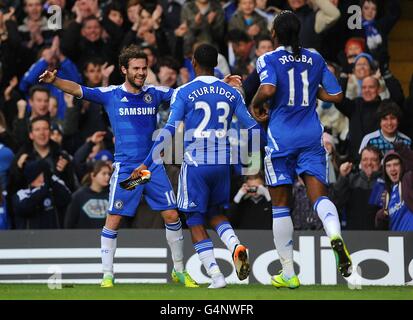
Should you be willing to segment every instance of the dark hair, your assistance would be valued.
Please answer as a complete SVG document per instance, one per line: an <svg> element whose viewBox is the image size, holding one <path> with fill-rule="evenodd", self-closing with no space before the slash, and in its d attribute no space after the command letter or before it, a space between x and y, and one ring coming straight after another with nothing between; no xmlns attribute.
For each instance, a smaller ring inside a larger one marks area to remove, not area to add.
<svg viewBox="0 0 413 320"><path fill-rule="evenodd" d="M370 2L376 5L376 7L377 9L378 5L376 0L361 0L360 3L360 7L364 7L363 6L366 2Z"/></svg>
<svg viewBox="0 0 413 320"><path fill-rule="evenodd" d="M39 121L46 121L48 124L50 130L50 118L47 116L39 116L34 118L30 121L29 128L29 132L32 132L34 123L38 122Z"/></svg>
<svg viewBox="0 0 413 320"><path fill-rule="evenodd" d="M91 64L97 66L102 66L104 63L103 59L100 57L95 56L87 58L83 64L82 69L84 71L86 70L88 65Z"/></svg>
<svg viewBox="0 0 413 320"><path fill-rule="evenodd" d="M228 41L236 43L243 42L249 43L252 39L251 38L245 31L237 29L232 29L234 30L229 31L227 35L227 37Z"/></svg>
<svg viewBox="0 0 413 320"><path fill-rule="evenodd" d="M194 58L197 63L202 67L208 69L214 69L218 62L218 53L217 49L213 46L208 44L200 44L196 49L194 53Z"/></svg>
<svg viewBox="0 0 413 320"><path fill-rule="evenodd" d="M102 160L98 160L94 162L92 166L90 166L89 170L83 177L81 181L81 184L84 185L90 185L92 181L92 176L96 176L104 167L108 167L111 171L111 165L107 162Z"/></svg>
<svg viewBox="0 0 413 320"><path fill-rule="evenodd" d="M402 117L402 112L400 107L393 101L389 99L386 99L381 102L377 110L377 115L380 120L387 116L391 114L397 117L400 123L400 121Z"/></svg>
<svg viewBox="0 0 413 320"><path fill-rule="evenodd" d="M36 91L37 92L45 92L50 98L50 90L45 87L41 85L33 85L29 90L29 98L32 99Z"/></svg>
<svg viewBox="0 0 413 320"><path fill-rule="evenodd" d="M111 11L117 11L121 13L122 17L124 16L124 11L122 5L118 2L112 2L105 7L104 12L104 16L107 17L108 17Z"/></svg>
<svg viewBox="0 0 413 320"><path fill-rule="evenodd" d="M365 150L366 151L367 151L375 153L378 157L379 161L381 161L382 155L381 151L376 147L372 145L367 145L361 150L360 154L360 158Z"/></svg>
<svg viewBox="0 0 413 320"><path fill-rule="evenodd" d="M100 26L101 24L98 18L94 15L89 15L89 16L84 19L83 18L82 24L82 28L85 27L86 23L90 21L95 20L99 23Z"/></svg>
<svg viewBox="0 0 413 320"><path fill-rule="evenodd" d="M294 57L298 56L301 48L299 38L299 34L301 26L299 18L291 11L286 10L281 12L274 18L272 30L275 32L277 38L280 45L288 46L292 47Z"/></svg>
<svg viewBox="0 0 413 320"><path fill-rule="evenodd" d="M158 63L158 69L159 69L163 66L165 66L176 71L178 73L179 73L180 65L178 61L174 58L170 56L165 56L161 58Z"/></svg>
<svg viewBox="0 0 413 320"><path fill-rule="evenodd" d="M258 47L260 42L265 41L270 41L272 44L272 40L273 41L271 37L267 35L261 35L263 36L259 36L256 40L255 43L256 41L256 46Z"/></svg>
<svg viewBox="0 0 413 320"><path fill-rule="evenodd" d="M131 45L123 48L120 53L119 58L119 68L121 69L122 66L128 69L128 65L130 60L133 59L143 59L147 62L148 62L147 55L142 51L140 49L137 45Z"/></svg>
<svg viewBox="0 0 413 320"><path fill-rule="evenodd" d="M156 0L146 0L141 2L140 3L141 7L142 5L142 10L145 10L151 14L154 12L158 3L158 1Z"/></svg>

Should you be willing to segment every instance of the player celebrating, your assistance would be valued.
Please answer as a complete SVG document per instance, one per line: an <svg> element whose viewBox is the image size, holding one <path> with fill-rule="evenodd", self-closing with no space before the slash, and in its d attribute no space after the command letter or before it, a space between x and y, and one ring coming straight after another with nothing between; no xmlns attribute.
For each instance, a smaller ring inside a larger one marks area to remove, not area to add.
<svg viewBox="0 0 413 320"><path fill-rule="evenodd" d="M338 214L335 206L326 195L327 175L326 153L322 143L323 128L316 113L316 99L318 94L320 99L336 103L341 101L343 95L336 79L329 71L324 60L317 52L299 47L300 20L290 11L283 11L274 19L272 33L277 49L260 57L257 62L257 71L260 77L261 84L251 103L251 112L258 121L266 121L269 117L268 141L264 163L267 183L270 187L272 202L274 242L282 265L282 272L272 277L271 282L276 287L298 288L300 283L294 271L293 260L293 226L290 214L291 188L297 174L301 176L306 184L308 196L324 227L334 251L339 272L346 278L351 274L351 260L342 238ZM270 99L269 116L266 103Z"/></svg>
<svg viewBox="0 0 413 320"><path fill-rule="evenodd" d="M238 278L242 280L248 277L250 271L246 247L241 244L228 220L221 211L229 205L230 177L230 152L227 129L234 113L239 121L248 129L260 128L248 112L242 97L239 92L213 76L218 54L217 50L212 45L204 44L196 48L192 62L197 76L193 81L176 89L171 101L171 113L165 128L160 132L159 136L167 135L168 131L173 136L180 121L184 121L185 137L192 136L191 141L185 141L184 159L179 179L178 202L178 208L186 214L187 222L191 232L193 244L199 258L212 280L210 288L221 288L226 286L226 281L217 264L213 251L213 244L206 231L204 225L207 220L216 231L232 255ZM132 178L140 177L142 171L151 166L153 161L158 159L160 155L152 151L163 149L160 141L156 141L151 152L142 164L133 171ZM221 159L226 161L217 161Z"/></svg>
<svg viewBox="0 0 413 320"><path fill-rule="evenodd" d="M122 50L119 57L119 66L122 73L125 77L125 82L119 86L92 88L83 86L71 81L60 79L56 76L57 70L44 72L39 78L40 82L50 83L62 90L77 97L92 101L103 105L108 114L115 138L115 157L114 170L110 183L109 210L105 225L101 234L101 248L103 271L102 287L114 287L113 263L117 242L117 236L122 216L134 216L143 193L148 203L153 210L159 210L165 222L166 230L166 238L171 251L174 267L172 274L173 281L182 283L187 287L199 287L196 283L184 269L183 254L183 236L181 224L176 208L175 196L163 165L154 164L150 167L151 175L151 183L137 186L135 190L130 191L120 188L118 182L127 178L138 163L143 162L153 143L151 139L153 133L156 129L157 113L158 107L162 102L170 100L173 90L165 87L144 86L148 65L147 56L136 46L132 45Z"/></svg>

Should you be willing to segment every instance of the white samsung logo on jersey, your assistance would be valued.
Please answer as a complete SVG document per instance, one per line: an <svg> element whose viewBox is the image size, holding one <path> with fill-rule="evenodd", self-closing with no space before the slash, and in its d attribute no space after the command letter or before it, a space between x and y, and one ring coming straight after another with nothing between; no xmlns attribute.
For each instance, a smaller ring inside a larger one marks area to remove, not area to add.
<svg viewBox="0 0 413 320"><path fill-rule="evenodd" d="M283 65L289 62L298 62L307 63L313 65L313 62L311 57L307 57L307 56L303 54L300 56L296 56L294 59L293 55L289 54L291 55L284 55L282 56L278 59Z"/></svg>
<svg viewBox="0 0 413 320"><path fill-rule="evenodd" d="M124 102L129 102L127 98L125 97L124 97L119 101Z"/></svg>
<svg viewBox="0 0 413 320"><path fill-rule="evenodd" d="M260 74L260 80L262 81L268 77L268 70L266 70L261 73Z"/></svg>
<svg viewBox="0 0 413 320"><path fill-rule="evenodd" d="M156 113L156 108L154 107L142 108L138 107L131 107L129 108L119 108L119 115L123 116L128 115L155 115Z"/></svg>

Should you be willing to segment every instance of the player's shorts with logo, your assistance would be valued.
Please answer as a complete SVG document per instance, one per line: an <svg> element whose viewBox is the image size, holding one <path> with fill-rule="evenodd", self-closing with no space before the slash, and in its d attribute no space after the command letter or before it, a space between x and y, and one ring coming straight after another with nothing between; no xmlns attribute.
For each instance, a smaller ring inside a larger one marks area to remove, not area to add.
<svg viewBox="0 0 413 320"><path fill-rule="evenodd" d="M163 165L153 164L149 169L151 172L151 179L149 183L137 186L134 190L127 190L123 189L119 186L119 182L127 179L136 167L136 163L132 164L130 163L116 162L113 164L114 170L110 182L109 206L108 210L110 214L114 214L131 217L135 215L138 206L141 200L143 194L151 209L159 211L172 209L176 209L176 202L175 195L165 169Z"/></svg>
<svg viewBox="0 0 413 320"><path fill-rule="evenodd" d="M297 148L292 148L281 152L270 148L266 146L266 155L264 159L264 164L266 184L273 187L281 185L292 185L298 175L307 174L315 177L323 184L328 185L328 167L326 159L326 152L324 147L319 143L305 147Z"/></svg>
<svg viewBox="0 0 413 320"><path fill-rule="evenodd" d="M218 208L228 208L230 195L230 165L206 165L192 166L188 165L184 162L181 167L179 179L177 203L179 210L184 212L187 216L187 222L188 226L196 224L201 224L206 216L210 216L219 213Z"/></svg>

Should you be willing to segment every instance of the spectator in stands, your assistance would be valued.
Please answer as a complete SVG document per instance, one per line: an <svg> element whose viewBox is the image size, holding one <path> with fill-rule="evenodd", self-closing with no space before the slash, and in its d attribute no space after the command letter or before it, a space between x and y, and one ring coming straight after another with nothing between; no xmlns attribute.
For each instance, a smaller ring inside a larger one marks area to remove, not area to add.
<svg viewBox="0 0 413 320"><path fill-rule="evenodd" d="M228 30L230 31L236 29L246 32L251 38L255 40L260 36L270 36L267 20L255 11L256 1L254 0L239 0L238 9L232 17L228 25Z"/></svg>
<svg viewBox="0 0 413 320"><path fill-rule="evenodd" d="M19 100L17 103L18 114L13 124L13 137L17 144L17 145L21 146L29 142L29 133L28 128L31 120L36 118L41 117L49 116L49 103L50 93L48 89L40 85L36 85L31 87L29 91L29 102L31 107L31 111L28 110L26 100Z"/></svg>
<svg viewBox="0 0 413 320"><path fill-rule="evenodd" d="M61 223L63 214L70 201L71 193L63 181L55 175L50 173L50 169L45 160L36 160L27 162L24 166L24 176L28 186L19 190L12 197L14 220L16 229L54 229L63 227Z"/></svg>
<svg viewBox="0 0 413 320"><path fill-rule="evenodd" d="M225 26L224 23L224 12L219 2L215 0L195 0L193 1L188 1L183 4L181 12L181 23L185 22L188 28L188 32L184 36L184 53L190 52L194 43L197 42L203 42L211 44L219 48L224 35Z"/></svg>
<svg viewBox="0 0 413 320"><path fill-rule="evenodd" d="M4 116L2 112L0 110L0 144L1 144L12 150L13 152L17 152L17 150L19 147L16 143L12 135L9 133L7 124Z"/></svg>
<svg viewBox="0 0 413 320"><path fill-rule="evenodd" d="M101 228L104 226L109 205L108 199L109 195L109 180L112 172L110 164L104 161L96 161L93 166L92 170L86 174L82 181L83 186L72 195L72 200L66 211L64 228L71 228L86 229L91 228Z"/></svg>
<svg viewBox="0 0 413 320"><path fill-rule="evenodd" d="M115 54L117 49L115 46L116 42L111 38L103 38L103 29L99 20L95 15L84 17L81 15L77 15L76 20L71 23L62 35L60 47L63 53L69 57L77 66L80 70L87 60L98 57L104 61L112 65L116 61Z"/></svg>
<svg viewBox="0 0 413 320"><path fill-rule="evenodd" d="M53 31L48 28L48 22L46 17L42 15L43 9L42 4L42 0L24 0L24 10L27 16L23 19L23 23L17 28L26 47L33 51L34 55L46 44L51 44L53 36Z"/></svg>
<svg viewBox="0 0 413 320"><path fill-rule="evenodd" d="M21 95L16 88L18 84L18 80L15 75L9 82L6 87L1 89L4 89L3 95L0 95L0 110L3 114L5 119L5 127L12 131L14 121L17 116L17 101L21 99ZM0 77L1 79L2 71L0 66ZM1 133L0 136L1 138Z"/></svg>
<svg viewBox="0 0 413 320"><path fill-rule="evenodd" d="M325 147L328 159L327 158L328 164L328 182L331 184L335 183L337 179L337 175L339 171L338 155L336 150L335 145L334 137L328 133L324 132L322 137L324 146Z"/></svg>
<svg viewBox="0 0 413 320"><path fill-rule="evenodd" d="M16 156L10 171L9 190L8 189L9 194L15 193L19 189L27 187L27 181L24 180L23 168L26 161L39 160L43 160L48 164L50 172L64 181L66 186L71 190L75 190L76 186L75 179L70 157L65 151L60 148L58 144L50 140L50 123L48 117L38 117L31 120L29 128L29 134L31 142L22 146Z"/></svg>
<svg viewBox="0 0 413 320"><path fill-rule="evenodd" d="M378 1L374 0L361 0L362 16L362 30L355 29L353 32L355 35L363 37L366 41L368 52L371 53L374 59L378 61L380 65L387 65L389 61L387 38L391 30L397 22L401 13L400 4L400 0L390 1L386 1L386 8L384 8L384 14L379 18L377 18L378 5Z"/></svg>
<svg viewBox="0 0 413 320"><path fill-rule="evenodd" d="M152 46L156 48L161 56L171 54L171 49L168 44L167 36L162 26L162 6L154 2L141 2L141 8L139 12L139 16L135 21L135 23L125 36L121 47L125 47L134 44L141 46Z"/></svg>
<svg viewBox="0 0 413 320"><path fill-rule="evenodd" d="M75 169L77 176L81 179L86 175L95 161L95 157L100 151L105 150L104 138L107 132L104 131L96 131L93 135L89 137L83 145L75 152L73 161Z"/></svg>
<svg viewBox="0 0 413 320"><path fill-rule="evenodd" d="M254 43L250 37L243 31L235 29L228 33L229 49L231 57L231 52L233 52L233 58L229 57L229 62L232 74L240 75L244 81L248 76L254 69L250 64L254 57L255 52L253 51Z"/></svg>
<svg viewBox="0 0 413 320"><path fill-rule="evenodd" d="M1 190L6 190L8 183L9 170L14 159L14 154L12 150L6 146L0 143L0 193L4 191Z"/></svg>
<svg viewBox="0 0 413 320"><path fill-rule="evenodd" d="M345 220L347 230L374 230L374 223L377 207L373 206L369 204L372 191L374 186L381 175L380 168L380 159L381 155L379 150L372 146L367 146L361 151L360 171L352 171L356 165L348 161L340 165L340 176L337 181L333 186L332 191L332 198L342 216L342 220Z"/></svg>
<svg viewBox="0 0 413 320"><path fill-rule="evenodd" d="M328 0L314 0L310 1L302 0L288 0L288 9L292 10L298 17L301 23L299 38L301 45L306 48L313 48L319 51L322 47L322 41L321 32L330 27L340 18L340 12L335 5L334 5ZM315 12L309 5L315 4L318 8Z"/></svg>
<svg viewBox="0 0 413 320"><path fill-rule="evenodd" d="M394 143L400 143L404 144L410 148L411 146L411 139L398 130L399 124L402 117L402 113L399 106L390 100L382 101L377 111L377 115L380 122L380 129L366 135L363 139L360 146L360 152L368 145L372 145L379 149L383 156L389 151L394 149Z"/></svg>
<svg viewBox="0 0 413 320"><path fill-rule="evenodd" d="M349 75L346 93L345 92L345 96L350 99L353 99L361 96L361 85L364 78L368 76L372 76L379 80L380 87L379 94L382 99L388 99L390 94L386 87L385 81L381 75L380 71L377 66L377 63L373 60L372 56L366 53L362 53L355 57L354 61L354 65L353 72Z"/></svg>
<svg viewBox="0 0 413 320"><path fill-rule="evenodd" d="M383 163L383 169L385 178L386 190L384 197L384 203L383 208L377 212L376 219L376 228L394 231L413 231L413 151L400 144L395 146L395 150L390 151L385 155Z"/></svg>
<svg viewBox="0 0 413 320"><path fill-rule="evenodd" d="M360 38L355 37L348 39L346 43L345 44L344 51L339 52L338 60L343 69L342 71L348 74L352 73L354 67L355 59L356 57L365 51L365 43L364 38Z"/></svg>
<svg viewBox="0 0 413 320"><path fill-rule="evenodd" d="M47 69L58 69L58 73L60 76L77 82L81 82L81 77L75 64L60 51L60 41L57 35L53 38L53 43L50 48L46 48L42 51L41 58L35 63L31 67L21 80L19 86L20 91L28 95L30 88L34 85L38 85L38 77ZM60 120L64 118L66 107L64 99L64 92L49 84L44 85L49 91L58 101L58 111L57 116Z"/></svg>
<svg viewBox="0 0 413 320"><path fill-rule="evenodd" d="M362 81L362 96L353 100L346 98L343 99L341 103L336 104L336 108L346 116L349 118L349 147L348 154L350 161L357 161L359 158L359 148L362 140L365 135L378 129L379 125L376 114L381 101L379 95L379 83L376 78L369 76ZM392 76L389 76L385 81L393 101L403 101L403 94L399 81ZM344 93L346 90L346 80L342 84Z"/></svg>
<svg viewBox="0 0 413 320"><path fill-rule="evenodd" d="M273 50L274 50L274 45L271 37L267 36L262 36L264 37L259 37L256 41L256 45L255 56L254 60L250 62L252 69L252 71L243 82L242 84L245 94L245 100L247 105L249 105L253 97L258 89L260 85L260 80L256 68L255 64L257 59L262 55Z"/></svg>
<svg viewBox="0 0 413 320"><path fill-rule="evenodd" d="M231 208L230 220L232 225L238 229L271 229L272 223L271 199L268 190L264 185L264 181L261 174L247 176L245 182L233 199L234 204Z"/></svg>

